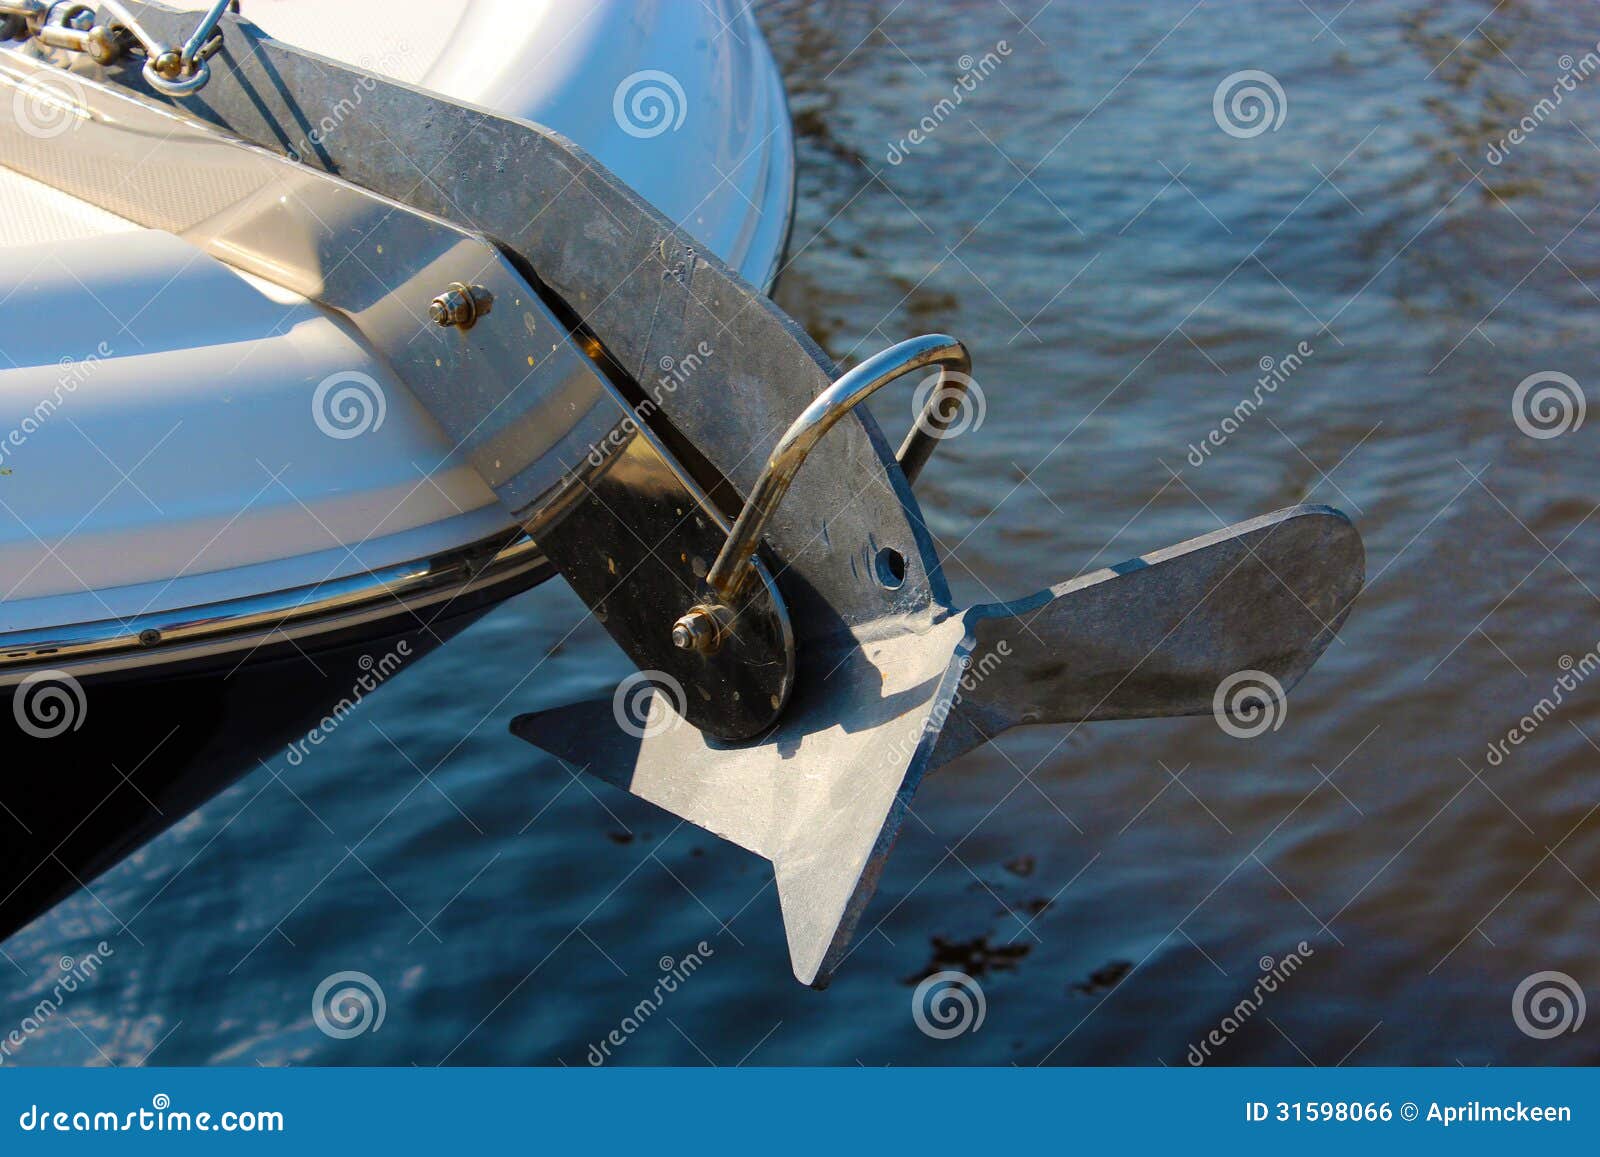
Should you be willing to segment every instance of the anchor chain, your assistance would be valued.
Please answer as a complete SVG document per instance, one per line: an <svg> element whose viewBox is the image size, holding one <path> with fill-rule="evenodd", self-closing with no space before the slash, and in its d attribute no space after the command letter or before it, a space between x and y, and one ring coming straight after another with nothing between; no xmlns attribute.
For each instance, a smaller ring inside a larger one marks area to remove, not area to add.
<svg viewBox="0 0 1600 1157"><path fill-rule="evenodd" d="M140 54L145 58L142 73L147 83L160 94L173 97L189 96L201 90L211 78L209 59L221 49L224 40L218 24L225 10L238 11L238 0L214 0L183 45L171 46L150 35L118 0L100 0L99 8L107 14L103 20L97 13L95 5L69 0L0 0L0 41L35 40L45 47L84 54L106 66L127 55Z"/></svg>

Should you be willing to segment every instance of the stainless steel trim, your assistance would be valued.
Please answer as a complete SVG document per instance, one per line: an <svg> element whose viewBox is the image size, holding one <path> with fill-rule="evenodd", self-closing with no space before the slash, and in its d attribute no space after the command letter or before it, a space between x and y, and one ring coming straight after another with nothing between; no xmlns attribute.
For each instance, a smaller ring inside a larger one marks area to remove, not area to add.
<svg viewBox="0 0 1600 1157"><path fill-rule="evenodd" d="M535 543L520 533L512 542L503 534L444 555L311 585L183 609L0 635L0 685L14 682L31 669L43 666L65 669L92 662L98 671L170 661L180 650L185 657L259 645L275 634L290 638L345 628L523 578L542 568L547 571L524 584L531 587L553 573Z"/></svg>
<svg viewBox="0 0 1600 1157"><path fill-rule="evenodd" d="M754 18L748 20L758 51L768 71L778 110L773 134L776 139L767 195L763 197L760 212L762 227L775 218L779 223L767 268L758 278L746 269L744 275L769 298L774 296L780 279L788 264L790 245L798 207L797 187L798 159L793 116L785 83L770 47Z"/></svg>

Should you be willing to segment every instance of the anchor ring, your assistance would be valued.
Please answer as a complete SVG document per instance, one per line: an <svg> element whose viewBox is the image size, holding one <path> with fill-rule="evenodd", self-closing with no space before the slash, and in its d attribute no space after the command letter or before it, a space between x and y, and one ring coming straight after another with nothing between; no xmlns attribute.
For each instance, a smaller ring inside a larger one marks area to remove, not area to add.
<svg viewBox="0 0 1600 1157"><path fill-rule="evenodd" d="M908 482L913 483L940 440L939 435L951 419L949 400L963 395L970 379L971 359L965 345L951 336L936 334L909 339L872 356L834 382L805 408L779 440L706 578L707 584L724 602L736 599L750 571L749 562L765 529L789 489L798 470L817 443L846 414L889 383L930 365L940 365L943 371L939 387L930 393L922 412L898 451L897 461Z"/></svg>

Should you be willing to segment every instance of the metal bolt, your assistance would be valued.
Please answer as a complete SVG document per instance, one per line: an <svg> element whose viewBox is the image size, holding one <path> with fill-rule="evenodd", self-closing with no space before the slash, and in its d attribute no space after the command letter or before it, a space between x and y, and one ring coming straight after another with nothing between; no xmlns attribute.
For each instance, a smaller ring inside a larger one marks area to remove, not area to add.
<svg viewBox="0 0 1600 1157"><path fill-rule="evenodd" d="M723 631L719 617L715 609L703 605L692 608L676 621L672 630L672 640L675 648L710 655L720 648Z"/></svg>
<svg viewBox="0 0 1600 1157"><path fill-rule="evenodd" d="M117 32L103 25L97 25L89 31L85 39L85 52L100 65L110 65L121 57L124 46L120 36Z"/></svg>
<svg viewBox="0 0 1600 1157"><path fill-rule="evenodd" d="M178 50L168 50L157 57L152 66L155 72L164 79L171 80L176 80L181 78L183 71L182 57Z"/></svg>
<svg viewBox="0 0 1600 1157"><path fill-rule="evenodd" d="M480 285L468 285L457 281L430 303L429 315L433 322L441 327L469 328L480 318L492 312L493 296L488 289Z"/></svg>

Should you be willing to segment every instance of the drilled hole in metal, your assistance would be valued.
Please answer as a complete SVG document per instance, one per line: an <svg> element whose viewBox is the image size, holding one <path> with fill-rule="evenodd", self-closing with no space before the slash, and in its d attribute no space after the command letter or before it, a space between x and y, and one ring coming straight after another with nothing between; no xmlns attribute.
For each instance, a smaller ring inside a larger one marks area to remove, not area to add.
<svg viewBox="0 0 1600 1157"><path fill-rule="evenodd" d="M877 554L875 560L876 579L885 590L896 590L904 583L906 572L906 560L903 554L892 548L883 548Z"/></svg>

